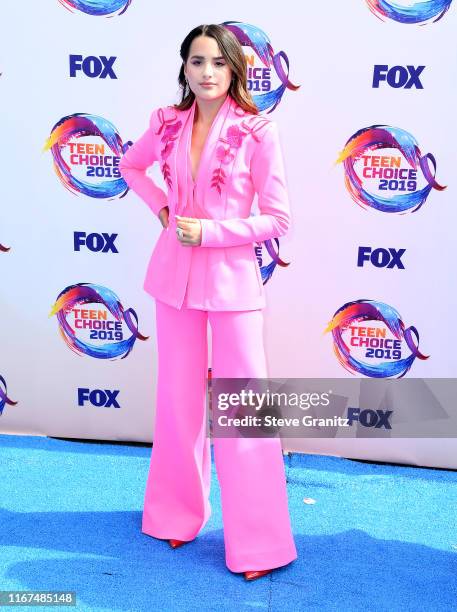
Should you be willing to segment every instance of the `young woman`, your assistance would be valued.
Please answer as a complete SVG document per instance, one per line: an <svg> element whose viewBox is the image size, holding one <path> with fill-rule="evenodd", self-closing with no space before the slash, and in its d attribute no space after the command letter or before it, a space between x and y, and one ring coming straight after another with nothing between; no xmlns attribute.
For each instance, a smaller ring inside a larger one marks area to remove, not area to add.
<svg viewBox="0 0 457 612"><path fill-rule="evenodd" d="M247 89L245 54L235 35L220 25L203 25L191 30L181 45L182 66L178 75L183 97L179 104L153 110L148 131L124 154L119 168L128 186L148 204L163 226L149 265L144 287L156 300L158 368L155 433L145 497L142 532L168 541L174 547L194 539L211 515L209 499L211 471L210 439L206 435L207 322L212 326L212 376L223 378L268 378L263 339L264 290L253 244L286 234L289 226L289 207L281 150L276 123L260 115ZM291 528L281 442L279 438L214 438L214 456L221 492L226 564L231 571L244 573L247 579L257 578L298 558ZM144 173L155 161L159 162L167 187L167 194ZM255 192L258 196L259 215L249 216Z"/></svg>

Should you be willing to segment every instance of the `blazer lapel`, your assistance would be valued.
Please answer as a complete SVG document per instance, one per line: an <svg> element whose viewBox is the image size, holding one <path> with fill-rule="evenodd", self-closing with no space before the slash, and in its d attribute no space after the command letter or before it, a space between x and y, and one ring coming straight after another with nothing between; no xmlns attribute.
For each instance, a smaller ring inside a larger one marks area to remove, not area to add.
<svg viewBox="0 0 457 612"><path fill-rule="evenodd" d="M175 172L182 172L181 179L178 181L178 174L175 174L176 182L179 186L178 191L178 199L176 205L176 212L182 215L188 201L188 191L190 187L188 177L191 172L189 164L190 158L190 146L196 103L195 98L193 103L183 116L183 127L180 134L176 155L177 162L175 166Z"/></svg>
<svg viewBox="0 0 457 612"><path fill-rule="evenodd" d="M211 162L214 156L214 150L230 110L232 103L231 96L227 95L226 99L217 112L207 136L200 158L198 170L195 179L195 183L197 183L201 180L206 182L208 179ZM192 116L192 124L195 113L195 100ZM190 156L190 140L189 142L189 158Z"/></svg>
<svg viewBox="0 0 457 612"><path fill-rule="evenodd" d="M188 179L192 133L196 107L196 99L188 110L182 111L167 107L162 117L162 171L164 178L172 192L172 197L175 203L175 211L182 211L186 205L188 194ZM219 197L224 186L229 177L232 164L228 165L228 161L233 161L233 150L223 135L226 131L227 125L231 123L230 119L239 119L235 112L237 105L228 94L226 98L217 112L207 136L201 155L195 181L197 196L204 201L208 189L212 191ZM182 179L178 182L178 174L183 172Z"/></svg>
<svg viewBox="0 0 457 612"><path fill-rule="evenodd" d="M187 194L180 194L178 178L178 169L183 161L178 158L178 153L179 145L183 132L184 128L188 122L186 120L193 107L182 112L170 106L159 110L159 116L160 126L158 132L158 136L160 140L161 170L165 181L169 189L170 197L175 203L175 209L177 211L180 199Z"/></svg>

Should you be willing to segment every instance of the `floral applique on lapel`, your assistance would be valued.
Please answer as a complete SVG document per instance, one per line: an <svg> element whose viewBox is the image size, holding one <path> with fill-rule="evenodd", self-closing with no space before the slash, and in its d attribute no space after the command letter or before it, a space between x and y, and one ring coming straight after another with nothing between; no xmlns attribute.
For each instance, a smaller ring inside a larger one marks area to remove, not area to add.
<svg viewBox="0 0 457 612"><path fill-rule="evenodd" d="M256 133L270 121L262 117L255 118L258 120L249 122L245 119L239 124L234 124L228 127L226 133L225 137L220 136L218 140L219 144L216 149L215 154L218 161L219 159L219 166L215 168L212 174L211 184L221 195L221 185L225 185L226 173L223 168L223 164L227 165L235 159L236 152L242 144L243 140L247 135L251 135L257 142L261 141ZM239 116L243 116L247 113L238 106L234 113Z"/></svg>
<svg viewBox="0 0 457 612"><path fill-rule="evenodd" d="M163 131L161 142L165 144L161 151L161 157L162 163L161 168L162 174L167 185L171 188L172 184L170 167L167 160L171 153L175 145L180 130L182 126L182 122L178 120L178 116L175 111L173 116L167 119L164 115L163 109L161 107L158 112L158 117L161 123L160 127L156 133L158 135Z"/></svg>

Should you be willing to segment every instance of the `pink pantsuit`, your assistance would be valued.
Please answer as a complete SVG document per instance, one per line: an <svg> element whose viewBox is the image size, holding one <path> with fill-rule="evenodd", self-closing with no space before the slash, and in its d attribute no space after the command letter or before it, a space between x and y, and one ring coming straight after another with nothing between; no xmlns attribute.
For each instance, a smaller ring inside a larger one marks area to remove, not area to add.
<svg viewBox="0 0 457 612"><path fill-rule="evenodd" d="M157 214L163 206L169 205L169 226L161 232L150 261L144 287L156 300L158 372L155 432L145 496L142 532L158 538L188 540L194 539L210 517L210 440L206 435L207 324L209 319L212 335L212 376L220 378L268 377L263 340L263 311L265 295L253 243L286 234L289 224L289 209L280 144L276 124L266 117L248 114L228 95L213 122L203 150L195 183L190 174L190 145L196 102L185 112L171 107L159 108L152 113L149 130L125 153L119 168L127 183ZM235 572L275 568L287 564L298 557L291 529L281 442L279 438L213 438L215 459L221 494L227 568ZM182 246L177 237L175 214L202 219L202 241L199 247ZM159 161L168 190L167 195L144 172L155 161ZM253 197L257 191L260 215L250 216Z"/></svg>

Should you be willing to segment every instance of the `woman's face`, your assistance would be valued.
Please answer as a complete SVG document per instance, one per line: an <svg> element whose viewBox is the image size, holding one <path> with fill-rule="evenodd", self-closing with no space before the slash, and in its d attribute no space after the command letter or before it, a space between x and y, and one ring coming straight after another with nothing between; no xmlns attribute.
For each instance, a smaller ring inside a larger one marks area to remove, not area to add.
<svg viewBox="0 0 457 612"><path fill-rule="evenodd" d="M197 98L205 100L213 100L226 95L231 83L232 71L223 56L215 39L207 36L198 36L192 41L187 61L184 67L184 72L187 78L190 88Z"/></svg>

